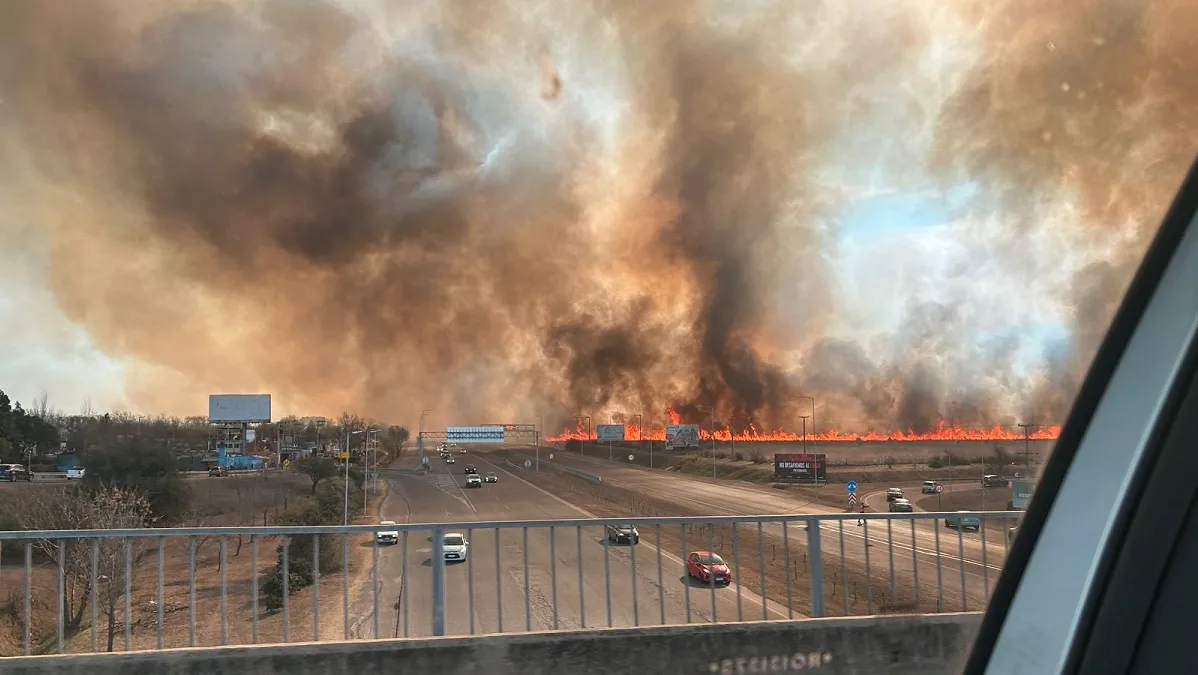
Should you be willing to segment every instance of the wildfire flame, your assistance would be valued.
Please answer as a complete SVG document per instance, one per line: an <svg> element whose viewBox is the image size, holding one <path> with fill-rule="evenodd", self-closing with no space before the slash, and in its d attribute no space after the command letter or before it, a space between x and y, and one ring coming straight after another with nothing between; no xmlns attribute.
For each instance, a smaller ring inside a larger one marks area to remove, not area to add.
<svg viewBox="0 0 1198 675"><path fill-rule="evenodd" d="M883 432L870 431L865 433L844 432L833 429L818 433L808 432L805 438L809 442L874 442L891 441L914 442L945 441L1005 441L1022 440L1026 437L1022 429L1012 429L997 425L990 428L969 428L940 421L934 430L922 432L912 430ZM715 429L714 440L719 441L798 442L803 441L803 434L784 430L760 431L750 424L745 430L738 430L734 438L729 428ZM641 429L636 423L625 423L625 439L630 440L647 440L666 441L666 431L664 426ZM595 441L598 433L580 420L574 430L566 429L559 435L546 438L551 442L578 440ZM1060 425L1047 425L1030 431L1026 436L1032 440L1054 440L1059 437ZM665 411L673 424L680 424L680 417L675 410ZM702 440L711 440L714 436L710 430L700 428L699 435Z"/></svg>

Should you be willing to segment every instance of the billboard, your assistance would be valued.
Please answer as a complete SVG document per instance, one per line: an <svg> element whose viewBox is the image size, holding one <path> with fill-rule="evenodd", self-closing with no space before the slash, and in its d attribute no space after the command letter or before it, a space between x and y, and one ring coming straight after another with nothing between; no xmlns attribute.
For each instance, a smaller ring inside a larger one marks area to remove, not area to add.
<svg viewBox="0 0 1198 675"><path fill-rule="evenodd" d="M826 454L774 454L774 463L775 479L814 482L827 482L827 467Z"/></svg>
<svg viewBox="0 0 1198 675"><path fill-rule="evenodd" d="M1012 508L1016 510L1025 510L1030 500L1033 489L1033 483L1026 481L1012 481Z"/></svg>
<svg viewBox="0 0 1198 675"><path fill-rule="evenodd" d="M228 394L226 395L210 395L208 419L210 423L267 423L271 421L271 394Z"/></svg>
<svg viewBox="0 0 1198 675"><path fill-rule="evenodd" d="M473 444L478 443L505 443L505 429L503 425L487 425L485 426L452 426L446 428L446 442Z"/></svg>
<svg viewBox="0 0 1198 675"><path fill-rule="evenodd" d="M621 442L625 440L625 426L612 424L606 425L601 424L596 426L597 438L597 442Z"/></svg>
<svg viewBox="0 0 1198 675"><path fill-rule="evenodd" d="M666 449L685 448L699 448L699 425L666 425Z"/></svg>

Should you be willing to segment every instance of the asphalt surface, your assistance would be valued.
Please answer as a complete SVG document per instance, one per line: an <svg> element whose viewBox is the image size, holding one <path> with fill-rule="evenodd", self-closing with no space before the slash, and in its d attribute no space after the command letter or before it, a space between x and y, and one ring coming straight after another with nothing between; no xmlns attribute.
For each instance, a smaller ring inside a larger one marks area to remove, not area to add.
<svg viewBox="0 0 1198 675"><path fill-rule="evenodd" d="M638 546L607 544L603 528L522 528L477 530L455 527L449 530L464 533L470 542L467 562L446 564L446 635L608 627L621 627L737 620L737 585L715 588L686 579L682 551L660 551L653 544L653 532L642 532ZM455 455L456 464L447 465L433 454L429 474L413 469L391 469L381 472L391 491L382 506L382 519L404 524L589 518L593 515L520 479L504 462L474 451ZM432 604L431 531L411 530L399 544L378 548L378 638L432 636ZM353 637L374 638L375 602L369 582L362 593L351 601ZM761 618L761 598L746 588L740 588L740 613L747 621ZM496 472L500 482L466 489L464 469L471 462L483 473ZM770 618L787 618L786 609L770 601L766 607ZM372 547L370 539L357 545Z"/></svg>
<svg viewBox="0 0 1198 675"><path fill-rule="evenodd" d="M980 532L964 532L944 527L942 519L892 520L890 526L877 521L859 527L855 521L821 523L821 545L825 567L838 564L842 545L845 558L867 566L875 579L896 579L912 585L918 573L922 593L948 589L954 597L960 597L962 586L969 603L944 609L981 609L980 603L988 599L1007 553L1006 539L988 531L984 547ZM599 476L608 484L685 506L705 515L756 515L840 513L844 512L770 487L735 481L723 481L654 469L562 452L554 452L552 461L543 447L541 463L552 462ZM887 512L885 488L860 493L871 512ZM806 542L806 534L801 524L790 525L789 540ZM909 493L919 490L919 483L897 484ZM767 526L766 530L779 535L782 526ZM954 492L981 488L954 486Z"/></svg>

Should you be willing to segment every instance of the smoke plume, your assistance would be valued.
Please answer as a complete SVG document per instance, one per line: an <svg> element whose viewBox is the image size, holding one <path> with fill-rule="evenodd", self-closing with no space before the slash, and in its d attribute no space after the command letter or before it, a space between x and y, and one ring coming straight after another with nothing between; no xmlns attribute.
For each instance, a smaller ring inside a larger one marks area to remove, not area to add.
<svg viewBox="0 0 1198 675"><path fill-rule="evenodd" d="M668 406L697 421L710 409L739 426L792 427L816 397L819 427L927 428L948 417L980 423L1059 422L1120 294L1194 147L1198 88L1183 77L1198 13L1181 0L1058 2L871 3L868 12L831 3L747 3L725 17L700 0L454 3L309 0L146 2L62 0L0 5L0 188L4 221L34 221L49 245L54 297L107 352L130 359L129 397L138 408L194 413L209 392L269 391L294 413L333 414L346 408L387 420L411 420L425 407L447 424L566 419L575 414L658 416ZM881 153L882 142L907 133L931 147L931 173L947 182L975 181L998 229L974 231L994 265L1034 279L1064 254L1029 261L1019 242L1035 236L1069 252L1076 273L1037 284L1055 288L1070 322L1069 341L1034 374L1016 375L1017 339L976 339L977 297L908 297L895 328L845 328L836 223L852 196L827 167L876 165L899 173L912 159ZM956 77L920 75L946 29L975 52ZM907 131L861 127L888 118Z"/></svg>

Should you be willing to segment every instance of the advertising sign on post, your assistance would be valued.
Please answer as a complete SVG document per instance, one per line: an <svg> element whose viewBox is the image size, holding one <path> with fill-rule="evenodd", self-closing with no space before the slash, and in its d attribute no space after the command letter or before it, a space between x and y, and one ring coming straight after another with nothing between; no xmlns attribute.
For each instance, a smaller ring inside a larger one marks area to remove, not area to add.
<svg viewBox="0 0 1198 675"><path fill-rule="evenodd" d="M774 454L775 479L781 481L827 482L827 469L826 454Z"/></svg>
<svg viewBox="0 0 1198 675"><path fill-rule="evenodd" d="M1033 488L1032 483L1027 481L1012 481L1012 508L1016 510L1025 510L1030 500Z"/></svg>
<svg viewBox="0 0 1198 675"><path fill-rule="evenodd" d="M597 442L621 442L625 440L625 425L596 425L597 438Z"/></svg>
<svg viewBox="0 0 1198 675"><path fill-rule="evenodd" d="M665 444L667 449L687 448L699 448L699 425L667 425L665 430L666 432L666 442Z"/></svg>
<svg viewBox="0 0 1198 675"><path fill-rule="evenodd" d="M269 423L271 419L271 396L267 394L233 394L231 395L210 395L208 421L213 424L228 423L238 424L243 423Z"/></svg>

